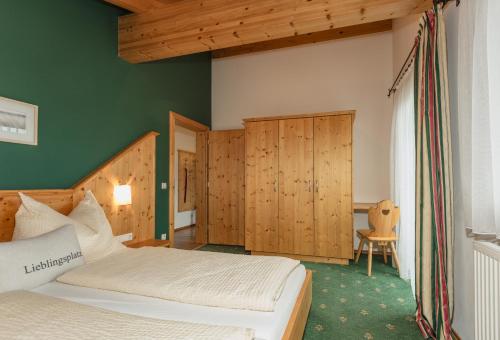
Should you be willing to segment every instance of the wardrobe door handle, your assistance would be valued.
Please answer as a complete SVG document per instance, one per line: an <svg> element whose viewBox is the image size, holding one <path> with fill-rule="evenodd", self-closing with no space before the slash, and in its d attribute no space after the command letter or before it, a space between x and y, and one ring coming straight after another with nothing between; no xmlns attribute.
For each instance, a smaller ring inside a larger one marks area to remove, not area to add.
<svg viewBox="0 0 500 340"><path fill-rule="evenodd" d="M274 185L274 192L275 192L279 191L277 190L278 188L277 189L278 180L279 179L275 178Z"/></svg>
<svg viewBox="0 0 500 340"><path fill-rule="evenodd" d="M310 179L308 182L308 192L311 192L312 190L312 183Z"/></svg>
<svg viewBox="0 0 500 340"><path fill-rule="evenodd" d="M315 182L315 188L316 192L319 192L319 182L317 179Z"/></svg>

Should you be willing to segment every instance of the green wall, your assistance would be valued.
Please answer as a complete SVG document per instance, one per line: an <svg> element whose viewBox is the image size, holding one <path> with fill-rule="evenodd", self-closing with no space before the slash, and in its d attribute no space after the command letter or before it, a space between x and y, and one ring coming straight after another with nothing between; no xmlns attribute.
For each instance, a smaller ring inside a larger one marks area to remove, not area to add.
<svg viewBox="0 0 500 340"><path fill-rule="evenodd" d="M173 110L208 125L211 120L211 60L208 53L137 65L130 64L117 57L117 18L123 11L97 0L2 0L0 4L0 96L39 105L39 136L38 147L0 142L0 189L40 189L69 187L141 135L150 130L161 132L157 142L157 171L156 236L168 231L168 191L160 190L160 182L168 180L168 112Z"/></svg>

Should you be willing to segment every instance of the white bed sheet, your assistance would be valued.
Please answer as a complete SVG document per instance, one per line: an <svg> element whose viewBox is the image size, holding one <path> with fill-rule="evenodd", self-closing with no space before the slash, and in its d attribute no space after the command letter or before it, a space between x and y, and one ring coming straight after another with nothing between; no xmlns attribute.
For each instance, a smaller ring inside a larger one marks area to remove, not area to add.
<svg viewBox="0 0 500 340"><path fill-rule="evenodd" d="M97 307L124 313L160 319L219 325L239 326L254 329L256 338L260 340L276 340L281 339L286 327L297 298L306 276L305 266L301 265L292 272L288 278L281 296L273 312L266 312L221 308L188 304L148 297L117 292L74 286L56 282L52 282L33 289L32 291L43 294Z"/></svg>

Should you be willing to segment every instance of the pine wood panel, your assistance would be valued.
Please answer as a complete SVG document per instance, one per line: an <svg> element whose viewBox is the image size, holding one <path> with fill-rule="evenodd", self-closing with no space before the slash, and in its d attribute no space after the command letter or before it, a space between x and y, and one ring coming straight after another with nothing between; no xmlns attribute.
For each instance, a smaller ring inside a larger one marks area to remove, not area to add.
<svg viewBox="0 0 500 340"><path fill-rule="evenodd" d="M64 214L70 213L83 197L86 190L92 190L96 198L103 208L110 223L114 234L117 235L131 232L134 240L140 241L154 238L155 224L155 164L156 132L151 132L139 138L112 158L76 184L70 189L42 190L0 190L0 241L10 241L15 224L15 214L20 204L18 193L20 191ZM114 186L118 184L130 184L132 188L132 206L117 206L114 202Z"/></svg>
<svg viewBox="0 0 500 340"><path fill-rule="evenodd" d="M208 225L209 243L217 244L238 245L244 245L244 237L245 235L244 222L245 172L245 163L244 159L245 141L245 137L244 130L232 130L228 131L213 131L209 132L209 198L208 207L209 205Z"/></svg>
<svg viewBox="0 0 500 340"><path fill-rule="evenodd" d="M247 250L274 252L278 249L279 244L278 237L278 202L279 198L278 187L278 160L279 126L278 121L264 121L260 122L249 122L245 124L246 156L246 191L245 202L246 206L245 213L245 246Z"/></svg>
<svg viewBox="0 0 500 340"><path fill-rule="evenodd" d="M212 58L222 58L239 55L278 49L310 44L362 35L388 31L392 30L392 19L339 28L293 36L289 37L232 47L216 50L212 52Z"/></svg>
<svg viewBox="0 0 500 340"><path fill-rule="evenodd" d="M421 12L432 7L432 0L220 0L185 0L177 3L167 4L160 8L143 13L124 16L119 18L119 55L126 60L133 63L143 62L183 55L226 48L327 30L397 18Z"/></svg>
<svg viewBox="0 0 500 340"><path fill-rule="evenodd" d="M196 172L196 153L182 150L178 150L178 211L181 212L194 210L196 206L195 204L196 196L196 178L195 180Z"/></svg>
<svg viewBox="0 0 500 340"><path fill-rule="evenodd" d="M313 175L314 168L313 155L313 118L304 118L302 119L288 119L279 121L279 225L278 229L279 241L279 253L314 255L314 208Z"/></svg>
<svg viewBox="0 0 500 340"><path fill-rule="evenodd" d="M0 191L0 242L4 242L11 241L15 225L15 215L21 203L21 201L18 193L22 192L36 200L48 205L55 210L66 215L70 213L73 207L73 189L62 189L60 190L4 190Z"/></svg>
<svg viewBox="0 0 500 340"><path fill-rule="evenodd" d="M151 132L140 138L123 151L74 186L74 206L82 199L86 190L91 190L103 208L115 235L133 233L133 240L140 241L155 238L155 207L156 137L159 133ZM132 189L132 204L127 206L119 206L114 203L114 187L120 184L129 184Z"/></svg>
<svg viewBox="0 0 500 340"><path fill-rule="evenodd" d="M203 244L208 242L207 231L208 233L208 165L208 152L207 148L208 138L208 131L196 133L196 179L196 226L195 239L197 243Z"/></svg>
<svg viewBox="0 0 500 340"><path fill-rule="evenodd" d="M319 117L314 118L314 153L315 187L314 207L315 213L315 243L317 256L326 256L349 259L353 258L352 175L352 115L340 115L339 116Z"/></svg>

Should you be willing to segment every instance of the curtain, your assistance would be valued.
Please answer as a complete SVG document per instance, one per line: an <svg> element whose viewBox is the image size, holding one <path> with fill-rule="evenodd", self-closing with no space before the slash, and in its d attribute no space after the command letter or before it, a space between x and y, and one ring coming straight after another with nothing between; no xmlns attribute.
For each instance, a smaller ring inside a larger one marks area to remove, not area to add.
<svg viewBox="0 0 500 340"><path fill-rule="evenodd" d="M413 292L415 292L415 119L413 70L411 68L400 83L394 97L394 106L392 128L391 155L392 155L392 198L396 205L400 207L400 218L396 230L398 236L397 249L400 265L400 277L405 280L410 281Z"/></svg>
<svg viewBox="0 0 500 340"><path fill-rule="evenodd" d="M470 229L474 234L492 235L500 239L500 131L500 68L500 0L466 0L460 5L465 7L460 11L459 22L459 39L458 110L459 158L463 204L463 210L465 227Z"/></svg>
<svg viewBox="0 0 500 340"><path fill-rule="evenodd" d="M452 339L453 291L453 210L450 126L445 25L441 6L436 6L433 10L427 11L421 20L415 57L415 90L416 186L416 297L417 305L416 320L423 335L428 338L439 339Z"/></svg>

